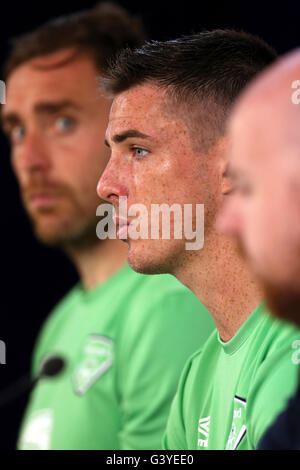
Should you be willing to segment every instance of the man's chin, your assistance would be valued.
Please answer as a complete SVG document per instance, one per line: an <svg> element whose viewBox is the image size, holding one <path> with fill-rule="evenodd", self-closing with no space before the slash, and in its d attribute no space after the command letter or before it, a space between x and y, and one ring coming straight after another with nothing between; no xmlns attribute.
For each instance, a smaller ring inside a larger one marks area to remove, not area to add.
<svg viewBox="0 0 300 470"><path fill-rule="evenodd" d="M37 214L27 210L31 223L33 232L36 238L42 243L49 246L55 246L60 245L60 240L65 230L59 227L56 220L58 218L51 212L46 212Z"/></svg>
<svg viewBox="0 0 300 470"><path fill-rule="evenodd" d="M68 238L65 233L60 233L57 231L47 230L47 229L35 226L34 229L34 233L37 239L43 244L49 246L58 247L62 247L65 243Z"/></svg>
<svg viewBox="0 0 300 470"><path fill-rule="evenodd" d="M160 240L151 241L147 240L139 240L135 241L129 240L128 259L128 263L134 271L144 274L152 275L159 274L172 274L174 271L179 259L179 253L171 250L168 244L165 244Z"/></svg>
<svg viewBox="0 0 300 470"><path fill-rule="evenodd" d="M135 259L128 257L128 263L133 270L138 273L148 275L164 274L168 274L170 270L164 269L161 265L150 262L152 261L147 262Z"/></svg>
<svg viewBox="0 0 300 470"><path fill-rule="evenodd" d="M65 221L61 223L53 223L53 221L46 223L44 219L43 223L35 221L33 224L33 230L36 237L40 242L48 246L63 248L66 248L72 246L77 247L90 245L99 241L96 235L96 231L95 229L96 223L94 222L88 225L79 225L75 226L72 223Z"/></svg>
<svg viewBox="0 0 300 470"><path fill-rule="evenodd" d="M283 320L288 321L300 326L300 291L293 289L288 286L279 286L268 282L264 280L262 282L265 295L266 303L271 312L278 317Z"/></svg>

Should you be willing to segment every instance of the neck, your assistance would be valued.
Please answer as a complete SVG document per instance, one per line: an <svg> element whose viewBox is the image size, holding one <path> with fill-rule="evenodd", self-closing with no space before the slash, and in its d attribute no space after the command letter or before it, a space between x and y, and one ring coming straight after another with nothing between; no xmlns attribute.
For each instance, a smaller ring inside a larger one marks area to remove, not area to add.
<svg viewBox="0 0 300 470"><path fill-rule="evenodd" d="M125 265L127 257L128 248L126 244L118 240L113 240L107 239L102 241L98 240L88 246L82 247L69 247L65 250L77 269L83 285L86 290L90 290L105 281Z"/></svg>
<svg viewBox="0 0 300 470"><path fill-rule="evenodd" d="M221 235L214 235L208 240L206 240L205 253L199 252L195 253L188 263L185 262L181 272L175 273L176 277L185 285L194 292L213 317L221 338L224 342L228 341L232 338L262 300L263 294L261 289L248 269L246 264L243 259L239 256L235 243Z"/></svg>

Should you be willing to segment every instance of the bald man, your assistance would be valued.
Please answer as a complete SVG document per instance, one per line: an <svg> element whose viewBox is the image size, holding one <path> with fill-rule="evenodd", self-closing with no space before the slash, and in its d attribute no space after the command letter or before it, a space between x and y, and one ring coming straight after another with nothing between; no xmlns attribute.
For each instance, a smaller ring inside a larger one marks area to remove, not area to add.
<svg viewBox="0 0 300 470"><path fill-rule="evenodd" d="M300 83L300 48L277 62L250 85L237 102L230 121L229 130L231 141L231 149L229 153L229 174L234 182L234 192L229 198L219 218L219 228L237 238L253 269L263 284L267 302L272 311L280 318L300 325L300 135L299 131L300 121L299 87ZM294 398L290 400L287 410L283 412L261 441L260 449L300 449L300 428L298 419L300 415L300 388ZM295 340L291 346L291 361L297 366L300 362L300 334L299 340Z"/></svg>

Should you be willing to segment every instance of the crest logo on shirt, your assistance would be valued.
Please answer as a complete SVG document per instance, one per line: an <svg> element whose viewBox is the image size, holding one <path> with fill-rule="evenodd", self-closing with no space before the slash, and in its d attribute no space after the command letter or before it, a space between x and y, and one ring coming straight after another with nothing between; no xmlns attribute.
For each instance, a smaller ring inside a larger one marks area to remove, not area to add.
<svg viewBox="0 0 300 470"><path fill-rule="evenodd" d="M235 450L238 446L244 437L246 433L246 424L245 426L246 418L246 400L245 400L236 396L234 398L234 402L233 419L230 434L226 446L225 450Z"/></svg>
<svg viewBox="0 0 300 470"><path fill-rule="evenodd" d="M75 392L79 395L85 394L90 387L110 368L113 363L114 357L114 342L109 338L98 335L89 335L86 340L83 353L85 355L80 363L75 369L72 380Z"/></svg>

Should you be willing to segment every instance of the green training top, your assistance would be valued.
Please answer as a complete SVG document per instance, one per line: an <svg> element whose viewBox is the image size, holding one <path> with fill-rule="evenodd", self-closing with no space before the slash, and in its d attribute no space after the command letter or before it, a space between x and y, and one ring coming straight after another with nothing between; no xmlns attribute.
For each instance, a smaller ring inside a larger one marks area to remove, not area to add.
<svg viewBox="0 0 300 470"><path fill-rule="evenodd" d="M33 390L20 433L18 449L160 449L171 402L176 391L180 374L189 355L195 352L204 342L214 328L214 324L208 312L190 291L170 275L147 276L136 273L127 265L106 282L91 291L84 291L81 285L76 285L51 314L42 330L35 351L33 365L34 374L38 373L41 362L47 355L59 355L66 360L65 370L56 377L42 379Z"/></svg>
<svg viewBox="0 0 300 470"><path fill-rule="evenodd" d="M221 341L217 330L213 333L202 351L194 354L184 369L176 396L173 402L164 440L164 449L218 450L223 449L255 449L265 431L286 404L287 398L293 394L297 383L298 364L300 363L300 334L299 330L270 316L261 304L250 316L231 340L225 343Z"/></svg>

